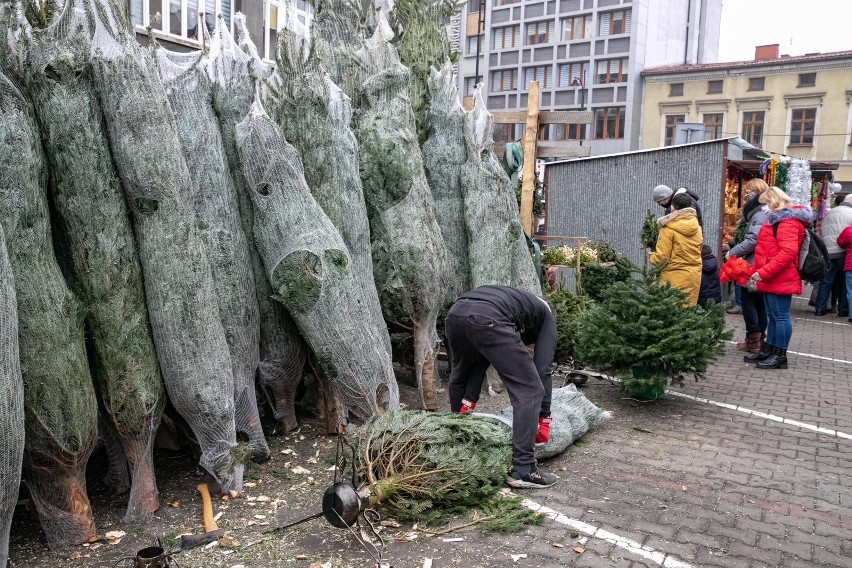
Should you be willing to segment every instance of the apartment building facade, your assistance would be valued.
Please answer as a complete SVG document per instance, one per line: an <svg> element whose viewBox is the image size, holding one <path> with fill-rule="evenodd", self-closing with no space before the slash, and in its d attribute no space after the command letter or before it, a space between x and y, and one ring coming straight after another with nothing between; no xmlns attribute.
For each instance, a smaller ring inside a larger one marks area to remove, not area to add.
<svg viewBox="0 0 852 568"><path fill-rule="evenodd" d="M273 61L280 30L287 26L287 22L297 21L309 27L313 17L313 8L308 0L129 0L129 11L131 20L141 41L145 41L151 32L170 49L181 51L201 48L200 24L213 29L218 15L222 15L227 25L232 26L233 15L239 11L246 16L247 29L262 58Z"/></svg>
<svg viewBox="0 0 852 568"><path fill-rule="evenodd" d="M522 110L526 108L529 83L537 79L541 91L540 110L592 110L594 118L592 125L551 125L541 128L540 139L570 146L585 144L591 146L593 156L639 148L641 109L641 72L644 68L669 64L714 62L717 56L721 15L721 0L506 0L469 0L464 8L459 65L460 90L467 106L476 84L482 82L486 103L490 110ZM524 125L497 125L494 137L499 141L517 140L522 136Z"/></svg>
<svg viewBox="0 0 852 568"><path fill-rule="evenodd" d="M702 130L703 139L739 136L753 145L771 152L819 161L840 162L840 167L835 173L835 180L847 186L852 184L852 51L796 56L780 56L778 44L757 47L754 61L669 66L647 69L642 73L644 97L641 148L651 148L674 144L679 123L693 123Z"/></svg>

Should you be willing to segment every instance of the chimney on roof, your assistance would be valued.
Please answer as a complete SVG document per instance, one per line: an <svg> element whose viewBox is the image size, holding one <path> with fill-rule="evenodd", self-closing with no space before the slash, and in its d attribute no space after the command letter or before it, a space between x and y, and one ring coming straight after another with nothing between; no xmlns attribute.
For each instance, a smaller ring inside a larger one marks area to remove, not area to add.
<svg viewBox="0 0 852 568"><path fill-rule="evenodd" d="M771 45L756 46L754 61L767 61L779 59L780 44L769 44Z"/></svg>

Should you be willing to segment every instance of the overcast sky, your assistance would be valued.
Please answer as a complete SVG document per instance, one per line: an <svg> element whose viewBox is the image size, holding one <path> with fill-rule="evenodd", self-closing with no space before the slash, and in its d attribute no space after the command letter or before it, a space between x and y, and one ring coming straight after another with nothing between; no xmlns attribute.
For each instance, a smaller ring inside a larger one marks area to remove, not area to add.
<svg viewBox="0 0 852 568"><path fill-rule="evenodd" d="M808 53L852 50L852 0L774 0L770 1L748 0L723 0L719 53L718 61L740 61L753 59L755 45L780 44L780 54L801 55Z"/></svg>

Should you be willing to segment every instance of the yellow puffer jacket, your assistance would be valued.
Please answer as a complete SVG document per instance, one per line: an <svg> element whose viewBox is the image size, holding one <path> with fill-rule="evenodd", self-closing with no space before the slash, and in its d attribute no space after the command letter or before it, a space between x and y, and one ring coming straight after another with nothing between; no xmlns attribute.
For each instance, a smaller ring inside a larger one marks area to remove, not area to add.
<svg viewBox="0 0 852 568"><path fill-rule="evenodd" d="M693 208L684 208L673 212L659 219L660 229L655 251L650 258L651 264L657 265L665 261L669 261L661 273L661 280L683 290L688 296L688 306L695 305L698 299L700 286L702 263L701 250L703 242L702 231Z"/></svg>

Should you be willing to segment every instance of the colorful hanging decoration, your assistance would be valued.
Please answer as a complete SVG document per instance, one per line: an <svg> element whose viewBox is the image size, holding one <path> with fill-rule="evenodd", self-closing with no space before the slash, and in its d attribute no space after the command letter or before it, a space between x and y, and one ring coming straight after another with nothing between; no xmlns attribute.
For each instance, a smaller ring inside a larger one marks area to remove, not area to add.
<svg viewBox="0 0 852 568"><path fill-rule="evenodd" d="M773 185L787 192L788 185L789 167L790 167L788 163L783 161L778 163L776 168L774 177L772 185Z"/></svg>

